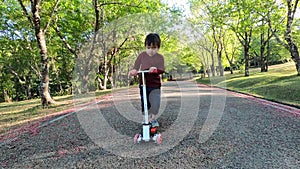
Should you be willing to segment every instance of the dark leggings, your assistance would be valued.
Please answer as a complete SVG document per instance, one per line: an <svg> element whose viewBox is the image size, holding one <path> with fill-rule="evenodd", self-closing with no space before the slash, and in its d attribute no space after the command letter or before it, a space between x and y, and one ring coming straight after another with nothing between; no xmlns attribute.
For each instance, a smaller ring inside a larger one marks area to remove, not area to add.
<svg viewBox="0 0 300 169"><path fill-rule="evenodd" d="M149 116L151 114L157 115L160 107L161 95L161 90L160 88L146 87L147 99L147 103ZM142 112L144 116L144 111L143 92L143 88L144 87L140 86L140 90L141 102Z"/></svg>

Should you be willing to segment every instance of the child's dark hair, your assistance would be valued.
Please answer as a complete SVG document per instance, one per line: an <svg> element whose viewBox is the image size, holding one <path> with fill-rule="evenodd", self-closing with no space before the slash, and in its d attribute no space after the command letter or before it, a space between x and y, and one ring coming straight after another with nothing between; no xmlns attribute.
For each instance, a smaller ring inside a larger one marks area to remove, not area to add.
<svg viewBox="0 0 300 169"><path fill-rule="evenodd" d="M157 34L155 33L151 33L147 35L145 41L145 46L149 46L153 45L158 47L159 48L160 48L161 42L160 36Z"/></svg>

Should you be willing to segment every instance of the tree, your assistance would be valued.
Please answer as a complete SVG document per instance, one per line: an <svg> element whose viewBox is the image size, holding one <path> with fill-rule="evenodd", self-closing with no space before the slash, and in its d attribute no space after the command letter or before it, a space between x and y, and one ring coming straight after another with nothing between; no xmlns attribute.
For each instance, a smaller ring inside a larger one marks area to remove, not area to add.
<svg viewBox="0 0 300 169"><path fill-rule="evenodd" d="M35 0L31 1L31 10L32 16L30 16L25 5L24 4L22 0L18 0L23 10L24 14L28 19L29 23L32 24L35 31L35 34L40 51L41 63L41 81L39 87L41 99L43 107L48 106L49 103L55 103L50 94L49 85L49 65L47 51L46 39L46 35L45 35L53 18L54 13L57 7L60 0L56 0L49 15L48 20L45 24L43 29L43 24L42 19L40 15L41 5L41 0Z"/></svg>
<svg viewBox="0 0 300 169"><path fill-rule="evenodd" d="M2 20L0 21L1 27L0 39L1 47L0 61L2 78L0 78L0 89L4 96L0 95L0 100L3 100L3 96L5 101L12 101L30 99L33 97L35 97L34 92L37 88L35 84L36 83L36 79L40 74L38 66L36 68L38 57L32 54L37 52L37 45L30 40L34 39L34 34L30 30L32 25L28 23L27 17L24 17L23 11L18 1L6 0L0 2Z"/></svg>
<svg viewBox="0 0 300 169"><path fill-rule="evenodd" d="M228 12L231 11L231 17L232 19L229 26L231 27L231 28L235 33L239 41L243 47L244 56L245 72L245 76L249 76L250 74L249 70L250 66L250 50L252 37L253 29L255 28L257 21L257 15L255 11L256 1L250 0L252 1L247 1L233 0L235 1L231 1L231 3L227 9Z"/></svg>
<svg viewBox="0 0 300 169"><path fill-rule="evenodd" d="M216 71L215 70L215 49L211 29L210 16L212 15L206 14L210 11L206 8L211 3L207 4L202 0L201 1L197 0L192 0L190 1L191 5L191 9L194 16L194 18L192 18L190 22L194 25L196 31L197 33L203 36L199 39L196 39L195 43L190 46L199 53L196 55L198 56L202 65L203 69L204 77L207 73L209 77L212 76L210 75L215 76Z"/></svg>
<svg viewBox="0 0 300 169"><path fill-rule="evenodd" d="M230 70L231 74L233 74L233 70L235 65L234 60L235 57L237 53L239 47L241 47L236 43L239 43L233 32L231 31L226 33L224 39L223 37L224 50L225 56L227 60L228 61L230 66Z"/></svg>
<svg viewBox="0 0 300 169"><path fill-rule="evenodd" d="M299 0L288 0L286 1L287 5L287 21L285 35L285 39L287 43L287 47L290 53L292 58L294 61L296 65L296 69L298 73L298 76L300 76L300 59L298 47L296 43L294 42L292 34L292 26L294 19Z"/></svg>
<svg viewBox="0 0 300 169"><path fill-rule="evenodd" d="M112 63L116 55L124 45L127 41L129 35L127 36L117 36L118 32L116 31L122 31L120 27L114 27L114 24L121 26L118 22L119 19L128 15L128 11L131 11L131 14L146 13L150 11L152 12L159 11L162 9L161 3L158 1L144 2L136 0L134 1L122 0L124 1L112 2L95 0L93 1L94 15L94 30L90 32L91 38L86 47L84 47L86 51L86 58L77 60L86 66L77 67L83 70L78 72L81 73L81 93L85 93L89 91L88 87L90 83L94 83L94 80L96 80L100 89L103 90L107 89L107 84L109 80L112 82L114 70ZM91 70L95 61L98 65L98 69L95 75L97 77L93 77L94 70ZM133 20L134 23L127 22L125 26L132 24L136 24L137 21ZM133 28L128 28L127 33Z"/></svg>
<svg viewBox="0 0 300 169"><path fill-rule="evenodd" d="M274 1L270 1L266 0L267 1L262 1L259 3L259 7L257 9L257 13L259 14L260 22L261 23L258 27L258 33L260 37L260 42L259 53L258 55L255 51L255 54L260 57L260 62L261 72L267 72L268 70L269 60L271 51L270 42L271 38L275 35L274 34L271 30L271 27L269 23L271 20L275 20L278 18L280 18L279 14L279 8L276 6Z"/></svg>
<svg viewBox="0 0 300 169"><path fill-rule="evenodd" d="M226 30L225 29L226 15L227 15L220 7L224 6L224 3L219 1L217 1L209 3L203 1L202 3L204 3L207 10L206 9L209 20L209 25L212 31L213 37L214 42L216 50L218 61L218 69L220 73L220 76L224 76L224 69L222 63L222 56L224 47L223 40L225 33Z"/></svg>
<svg viewBox="0 0 300 169"><path fill-rule="evenodd" d="M294 40L297 36L296 34L293 34L293 32L292 28L295 16L295 15L299 0L286 0L285 3L286 1L285 7L287 8L286 13L286 24L284 32L284 38L285 42L281 39L279 34L280 32L278 29L274 28L274 23L270 21L269 24L271 28L271 29L275 36L277 41L286 49L290 52L292 60L295 62L297 73L298 77L300 74L300 61L299 52L297 44ZM281 24L283 23L281 22L280 22Z"/></svg>

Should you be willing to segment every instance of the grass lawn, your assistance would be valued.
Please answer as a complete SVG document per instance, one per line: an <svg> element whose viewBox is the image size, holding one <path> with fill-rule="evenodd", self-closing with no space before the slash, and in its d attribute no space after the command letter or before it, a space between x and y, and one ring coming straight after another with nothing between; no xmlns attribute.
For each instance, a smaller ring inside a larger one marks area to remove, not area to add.
<svg viewBox="0 0 300 169"><path fill-rule="evenodd" d="M260 72L260 69L250 69L250 77L245 77L243 72L234 72L234 74L228 74L224 77L200 78L196 80L200 83L209 84L216 86L223 87L232 90L254 95L255 96L269 100L275 101L300 107L300 76L297 76L297 74L294 63L286 63L284 64L270 66L268 72Z"/></svg>
<svg viewBox="0 0 300 169"><path fill-rule="evenodd" d="M78 105L86 103L94 100L104 95L112 92L112 90L107 90L105 91L101 91L77 98L71 95L66 96L54 97L56 103L44 109L42 108L40 99L35 99L27 101L14 102L10 103L0 103L0 134L28 123L42 119L48 116L61 111L69 109L74 108L74 105Z"/></svg>

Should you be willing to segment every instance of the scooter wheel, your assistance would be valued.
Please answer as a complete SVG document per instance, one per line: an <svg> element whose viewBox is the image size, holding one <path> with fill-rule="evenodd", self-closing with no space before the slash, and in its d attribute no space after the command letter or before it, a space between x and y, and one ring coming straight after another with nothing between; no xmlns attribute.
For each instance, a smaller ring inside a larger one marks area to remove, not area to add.
<svg viewBox="0 0 300 169"><path fill-rule="evenodd" d="M136 134L134 138L134 143L136 143L134 144L139 143L138 138L139 140L140 134Z"/></svg>
<svg viewBox="0 0 300 169"><path fill-rule="evenodd" d="M161 143L162 145L162 135L160 134L158 134L156 138L156 143L160 145Z"/></svg>

